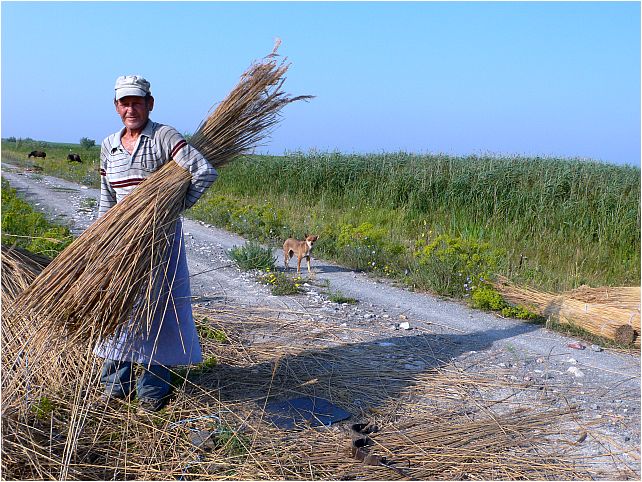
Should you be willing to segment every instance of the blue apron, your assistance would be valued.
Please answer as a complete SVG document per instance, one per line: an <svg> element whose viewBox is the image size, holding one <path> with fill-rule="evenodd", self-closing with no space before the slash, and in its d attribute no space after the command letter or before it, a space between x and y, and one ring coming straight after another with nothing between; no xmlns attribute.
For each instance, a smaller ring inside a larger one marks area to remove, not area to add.
<svg viewBox="0 0 642 482"><path fill-rule="evenodd" d="M136 334L124 329L97 345L94 352L99 357L113 360L130 361L147 365L156 364L169 366L194 364L202 361L201 349L195 324L192 316L190 282L183 236L181 219L177 221L175 234L172 241L169 263L156 308L149 329L145 328ZM133 319L130 323L135 324Z"/></svg>

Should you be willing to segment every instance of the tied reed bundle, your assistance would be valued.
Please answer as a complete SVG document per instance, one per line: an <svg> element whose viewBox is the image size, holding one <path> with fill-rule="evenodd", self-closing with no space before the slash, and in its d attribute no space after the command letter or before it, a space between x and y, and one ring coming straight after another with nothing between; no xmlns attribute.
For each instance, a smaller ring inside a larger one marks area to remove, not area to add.
<svg viewBox="0 0 642 482"><path fill-rule="evenodd" d="M500 279L494 286L508 302L527 305L540 315L545 317L549 317L563 324L571 324L579 327L595 335L611 339L625 345L640 347L640 287L615 287L593 288L582 287L575 290L563 293L554 293L542 292L528 288L517 287L508 283L506 279Z"/></svg>
<svg viewBox="0 0 642 482"><path fill-rule="evenodd" d="M35 319L51 334L59 332L49 330L62 327L72 342L75 337L83 339L110 335L127 322L134 306L136 310L135 316L144 317L146 311L153 309L153 303L136 303L138 299L152 300L156 287L148 280L156 279L163 267L163 257L167 249L181 206L176 200L185 196L191 175L171 161L141 184L137 190L124 199L95 222L49 264L25 292L16 299L12 316ZM167 184L166 178L171 178L174 182Z"/></svg>
<svg viewBox="0 0 642 482"><path fill-rule="evenodd" d="M151 320L158 298L158 288L163 277L167 277L168 252L191 178L190 174L175 162L170 161L138 186L136 190L112 208L58 256L55 260L16 301L16 316L38 318L40 323L63 329L70 342L109 337L120 328L139 331L145 329L145 320ZM291 102L308 99L312 96L292 97L283 92L282 88L289 65L284 61L276 62L278 42L272 53L248 69L237 85L201 125L190 142L215 167L222 166L255 146L268 135L269 129L277 123L281 109ZM127 325L130 318L137 321L135 325Z"/></svg>

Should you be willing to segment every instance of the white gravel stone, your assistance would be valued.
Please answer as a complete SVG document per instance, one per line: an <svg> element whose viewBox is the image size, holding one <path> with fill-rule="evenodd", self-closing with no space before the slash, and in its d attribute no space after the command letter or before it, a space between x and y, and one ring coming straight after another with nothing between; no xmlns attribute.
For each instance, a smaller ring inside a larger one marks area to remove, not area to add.
<svg viewBox="0 0 642 482"><path fill-rule="evenodd" d="M583 372L578 368L574 366L568 368L567 372L571 373L574 376L578 378L583 377L585 376Z"/></svg>

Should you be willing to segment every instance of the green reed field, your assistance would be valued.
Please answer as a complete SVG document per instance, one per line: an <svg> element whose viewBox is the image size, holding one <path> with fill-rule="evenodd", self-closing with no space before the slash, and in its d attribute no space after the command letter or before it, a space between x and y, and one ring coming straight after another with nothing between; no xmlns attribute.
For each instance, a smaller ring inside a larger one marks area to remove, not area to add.
<svg viewBox="0 0 642 482"><path fill-rule="evenodd" d="M360 269L395 278L417 288L453 296L467 296L480 282L499 274L539 289L562 291L584 284L595 286L640 285L640 168L585 161L542 158L390 154L356 155L313 152L273 156L246 156L221 169L219 180L186 215L277 246L288 236L302 237L306 232L320 235L315 254ZM81 167L64 162L68 150L79 146L65 145L49 166L39 160L34 162L53 174L97 186L96 160ZM32 150L25 145L19 150L3 141L2 161L12 162Z"/></svg>
<svg viewBox="0 0 642 482"><path fill-rule="evenodd" d="M418 287L453 294L478 277L502 274L516 281L543 289L566 290L581 285L638 285L640 281L640 168L584 161L513 157L457 157L407 154L347 155L336 153L295 153L282 157L251 157L225 166L218 182L192 210L193 217L225 225L259 238L279 240L291 235L320 234L317 252L357 268L374 270L402 278Z"/></svg>

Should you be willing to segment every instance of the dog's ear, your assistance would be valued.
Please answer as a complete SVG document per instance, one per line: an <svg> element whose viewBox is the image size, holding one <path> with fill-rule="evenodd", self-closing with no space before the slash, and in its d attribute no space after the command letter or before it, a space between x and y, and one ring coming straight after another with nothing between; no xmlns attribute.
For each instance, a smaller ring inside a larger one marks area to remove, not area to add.
<svg viewBox="0 0 642 482"><path fill-rule="evenodd" d="M306 233L304 236L304 238L307 238L309 235Z"/></svg>

